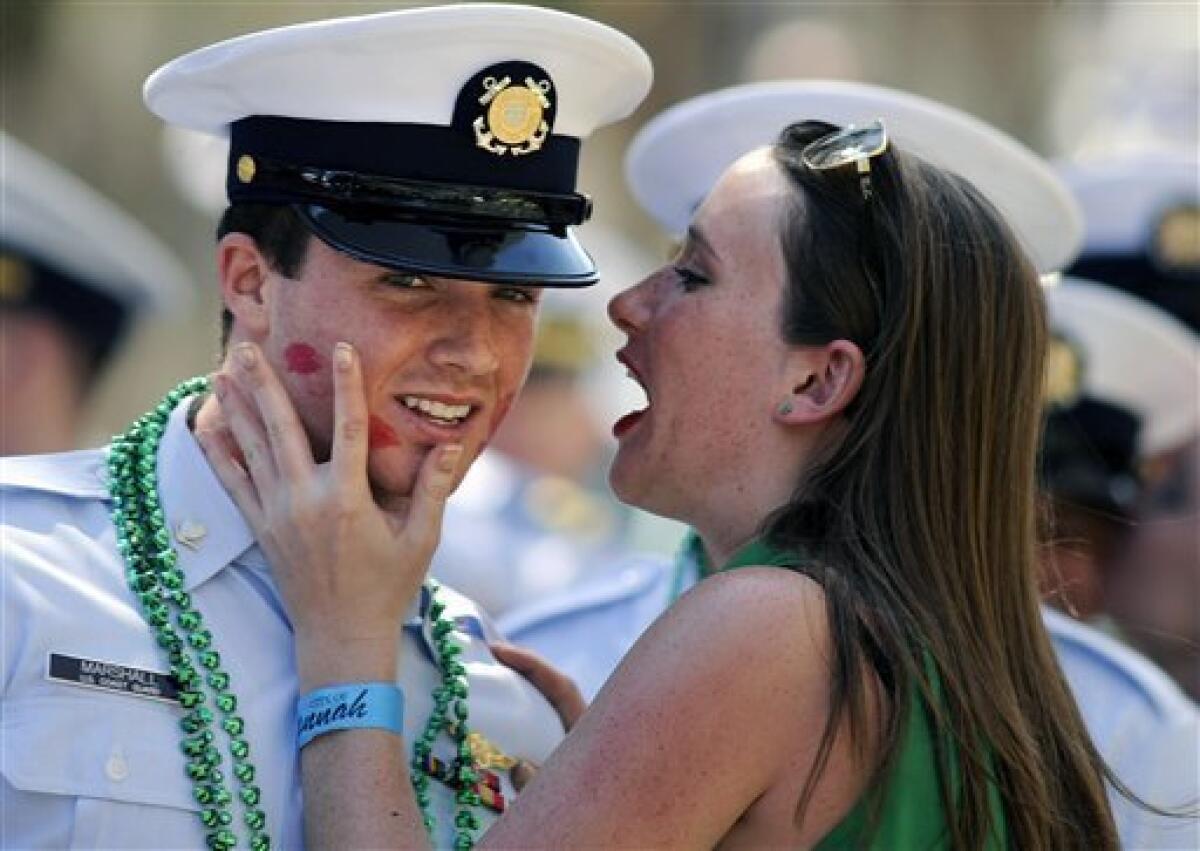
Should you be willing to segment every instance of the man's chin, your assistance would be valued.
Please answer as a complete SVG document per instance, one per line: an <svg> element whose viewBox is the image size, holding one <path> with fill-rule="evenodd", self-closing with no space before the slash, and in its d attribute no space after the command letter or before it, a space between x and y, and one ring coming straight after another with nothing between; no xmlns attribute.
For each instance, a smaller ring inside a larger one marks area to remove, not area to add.
<svg viewBox="0 0 1200 851"><path fill-rule="evenodd" d="M415 488L423 465L432 447L391 447L384 449L372 449L368 457L368 477L373 492L381 502L405 500L411 497ZM455 491L478 455L477 451L469 453L469 462L461 463L451 492Z"/></svg>
<svg viewBox="0 0 1200 851"><path fill-rule="evenodd" d="M388 501L410 498L416 484L425 453L416 453L389 448L384 450L372 450L368 459L368 476L372 490L379 499Z"/></svg>

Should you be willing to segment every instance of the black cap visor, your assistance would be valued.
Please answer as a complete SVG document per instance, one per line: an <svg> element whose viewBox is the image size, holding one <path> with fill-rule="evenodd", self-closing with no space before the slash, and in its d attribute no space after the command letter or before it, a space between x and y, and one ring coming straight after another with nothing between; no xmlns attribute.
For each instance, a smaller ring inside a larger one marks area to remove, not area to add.
<svg viewBox="0 0 1200 851"><path fill-rule="evenodd" d="M332 247L364 262L399 270L449 278L503 284L520 284L559 288L586 287L598 282L596 266L568 227L550 229L533 226L499 226L493 221L446 220L442 221L394 217L374 211L362 213L313 204L299 204L295 207L317 236Z"/></svg>

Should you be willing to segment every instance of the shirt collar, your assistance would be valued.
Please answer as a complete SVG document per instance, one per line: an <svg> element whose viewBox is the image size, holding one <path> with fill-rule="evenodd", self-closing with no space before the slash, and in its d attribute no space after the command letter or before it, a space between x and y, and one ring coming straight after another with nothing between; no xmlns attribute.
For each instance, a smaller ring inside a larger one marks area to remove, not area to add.
<svg viewBox="0 0 1200 851"><path fill-rule="evenodd" d="M170 416L158 453L158 486L162 508L188 591L195 589L254 546L255 539L248 525L210 466L188 425L188 410L194 399L189 396L178 404Z"/></svg>
<svg viewBox="0 0 1200 851"><path fill-rule="evenodd" d="M188 425L188 411L195 397L190 397L180 402L170 416L158 453L158 475L160 499L180 568L185 576L185 588L190 592L236 560L270 572L270 567L257 544L251 529L212 469ZM431 600L428 589L423 587L405 613L405 625L421 630Z"/></svg>

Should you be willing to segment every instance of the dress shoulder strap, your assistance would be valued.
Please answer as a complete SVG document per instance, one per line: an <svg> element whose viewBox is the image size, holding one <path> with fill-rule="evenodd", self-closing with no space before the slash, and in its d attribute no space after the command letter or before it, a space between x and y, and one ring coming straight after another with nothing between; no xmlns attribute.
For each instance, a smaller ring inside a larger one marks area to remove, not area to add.
<svg viewBox="0 0 1200 851"><path fill-rule="evenodd" d="M811 572L806 567L806 559L798 552L774 547L762 538L754 538L733 554L730 560L720 568L721 572L748 566L776 566L800 571L807 575Z"/></svg>

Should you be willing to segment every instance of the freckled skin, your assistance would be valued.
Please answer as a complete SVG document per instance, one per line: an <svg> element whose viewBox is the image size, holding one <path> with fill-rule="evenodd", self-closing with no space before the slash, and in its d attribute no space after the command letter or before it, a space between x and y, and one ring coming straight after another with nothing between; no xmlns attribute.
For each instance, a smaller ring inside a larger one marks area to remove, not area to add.
<svg viewBox="0 0 1200 851"><path fill-rule="evenodd" d="M353 344L361 360L368 414L376 418L376 441L368 455L368 475L378 493L401 497L410 494L421 465L433 443L413 429L396 397L403 394L440 393L471 397L484 407L468 426L463 441L466 456L473 459L489 436L496 410L519 390L530 365L536 305L502 296L509 291L482 283L433 278L405 282L391 270L357 261L312 238L301 274L292 280L271 272L265 288L268 318L266 331L253 337L285 384L320 462L328 457L333 424L331 359L334 345L341 340ZM288 370L288 350L299 343L316 351L323 367L306 375ZM382 425L390 429L395 441L384 439Z"/></svg>
<svg viewBox="0 0 1200 851"><path fill-rule="evenodd" d="M788 348L778 332L785 267L778 241L780 203L762 201L787 197L786 178L769 162L725 176L699 211L694 221L716 253L712 256L689 241L678 259L612 300L609 315L630 337L629 353L647 383L651 402L648 412L621 440L610 473L610 483L620 499L658 514L696 523L700 513L718 502L727 510L753 488L752 481L777 478L779 462L788 450L771 455L778 432L771 415L781 398L781 366ZM711 282L687 291L676 267L701 273Z"/></svg>

